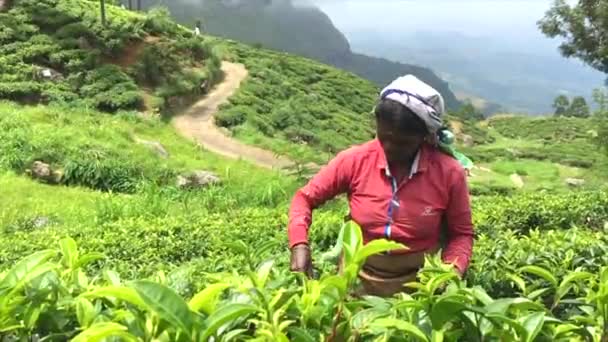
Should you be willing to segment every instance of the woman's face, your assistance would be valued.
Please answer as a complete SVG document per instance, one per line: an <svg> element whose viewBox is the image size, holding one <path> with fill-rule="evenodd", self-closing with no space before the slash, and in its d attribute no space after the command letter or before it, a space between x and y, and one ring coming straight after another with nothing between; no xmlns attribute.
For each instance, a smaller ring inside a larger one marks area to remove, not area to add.
<svg viewBox="0 0 608 342"><path fill-rule="evenodd" d="M417 135L399 132L398 129L389 123L377 121L377 136L384 150L387 160L391 164L400 164L410 162L412 161L420 147L423 143L425 138L424 135Z"/></svg>

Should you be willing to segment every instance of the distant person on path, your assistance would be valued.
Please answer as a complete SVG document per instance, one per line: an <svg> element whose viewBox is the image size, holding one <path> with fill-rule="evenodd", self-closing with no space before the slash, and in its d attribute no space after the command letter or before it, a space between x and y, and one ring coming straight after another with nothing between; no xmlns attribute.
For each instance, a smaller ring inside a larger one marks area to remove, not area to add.
<svg viewBox="0 0 608 342"><path fill-rule="evenodd" d="M468 268L471 256L474 236L466 171L457 159L441 149L439 143L444 104L441 94L412 75L397 78L382 91L374 111L377 125L377 138L341 152L311 179L309 183L295 193L289 212L288 236L291 253L291 270L312 275L311 253L308 243L308 230L312 222L312 211L327 201L342 193L348 194L350 218L362 228L364 242L383 238L399 242L407 246L408 250L375 255L369 258L359 274L365 294L388 296L406 290L402 284L415 280L419 268L423 266L425 253L437 253L442 248L442 260L455 266L456 271L462 276ZM446 240L442 247L441 232L445 225Z"/></svg>

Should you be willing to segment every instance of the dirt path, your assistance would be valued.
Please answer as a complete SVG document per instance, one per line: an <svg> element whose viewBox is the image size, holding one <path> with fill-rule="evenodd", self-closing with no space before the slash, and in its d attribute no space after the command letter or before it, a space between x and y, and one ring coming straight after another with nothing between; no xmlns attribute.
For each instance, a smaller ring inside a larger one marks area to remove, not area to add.
<svg viewBox="0 0 608 342"><path fill-rule="evenodd" d="M173 119L173 126L183 135L195 141L207 150L230 158L247 160L259 166L267 168L282 168L294 165L291 161L285 158L278 157L272 152L240 142L226 135L214 124L213 115L218 111L218 107L227 101L229 97L233 95L239 87L241 82L248 76L248 70L241 64L222 62L222 69L225 75L224 81L214 87L211 92L192 106L187 111Z"/></svg>

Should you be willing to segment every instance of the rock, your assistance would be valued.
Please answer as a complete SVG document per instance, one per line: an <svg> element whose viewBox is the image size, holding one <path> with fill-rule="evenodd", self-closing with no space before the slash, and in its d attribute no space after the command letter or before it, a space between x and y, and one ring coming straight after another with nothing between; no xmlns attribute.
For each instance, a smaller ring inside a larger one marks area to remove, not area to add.
<svg viewBox="0 0 608 342"><path fill-rule="evenodd" d="M79 48L84 50L88 50L92 49L92 46L86 38L81 36L81 37L78 38L78 44Z"/></svg>
<svg viewBox="0 0 608 342"><path fill-rule="evenodd" d="M225 127L219 127L219 131L223 133L226 136L232 136L233 134L231 130Z"/></svg>
<svg viewBox="0 0 608 342"><path fill-rule="evenodd" d="M566 184L572 187L579 187L585 184L585 180L583 179L572 178L568 178L566 179L565 180Z"/></svg>
<svg viewBox="0 0 608 342"><path fill-rule="evenodd" d="M30 169L26 170L26 174L35 179L41 180L47 183L52 184L58 184L61 180L63 174L59 171L52 170L51 166L41 161L35 161Z"/></svg>
<svg viewBox="0 0 608 342"><path fill-rule="evenodd" d="M63 75L57 71L54 70L50 68L44 68L39 71L39 77L49 80L54 81L59 81L63 79Z"/></svg>
<svg viewBox="0 0 608 342"><path fill-rule="evenodd" d="M513 183L517 188L521 188L524 186L524 182L520 175L516 174L512 174L510 177L510 178Z"/></svg>
<svg viewBox="0 0 608 342"><path fill-rule="evenodd" d="M149 141L137 138L135 138L135 141L139 144L146 146L158 154L163 158L165 158L165 159L169 157L169 154L161 143L156 141Z"/></svg>
<svg viewBox="0 0 608 342"><path fill-rule="evenodd" d="M39 216L41 217L36 217L32 223L32 226L37 229L40 229L45 227L51 224L51 222L50 218L43 216Z"/></svg>
<svg viewBox="0 0 608 342"><path fill-rule="evenodd" d="M463 145L466 147L473 147L474 145L474 139L469 135L464 134L461 136L462 142L463 140Z"/></svg>
<svg viewBox="0 0 608 342"><path fill-rule="evenodd" d="M207 171L202 171L198 170L184 175L179 175L177 178L176 184L178 188L203 188L212 185L216 185L221 183L221 179L215 174L211 172Z"/></svg>

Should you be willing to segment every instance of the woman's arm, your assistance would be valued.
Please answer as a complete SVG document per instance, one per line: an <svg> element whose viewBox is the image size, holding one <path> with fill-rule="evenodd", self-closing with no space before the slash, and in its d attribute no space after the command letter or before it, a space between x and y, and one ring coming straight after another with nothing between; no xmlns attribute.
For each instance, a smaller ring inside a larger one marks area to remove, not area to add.
<svg viewBox="0 0 608 342"><path fill-rule="evenodd" d="M470 202L466 174L463 169L462 172L457 172L452 179L449 195L450 197L446 214L448 230L447 233L447 243L442 256L444 262L454 264L460 274L463 275L469 265L473 247L474 235Z"/></svg>
<svg viewBox="0 0 608 342"><path fill-rule="evenodd" d="M299 244L308 244L308 230L312 222L312 211L327 201L342 193L347 192L350 186L352 170L352 159L347 151L340 153L324 167L302 188L297 191L293 198L289 213L288 235L289 239L289 249Z"/></svg>

